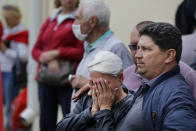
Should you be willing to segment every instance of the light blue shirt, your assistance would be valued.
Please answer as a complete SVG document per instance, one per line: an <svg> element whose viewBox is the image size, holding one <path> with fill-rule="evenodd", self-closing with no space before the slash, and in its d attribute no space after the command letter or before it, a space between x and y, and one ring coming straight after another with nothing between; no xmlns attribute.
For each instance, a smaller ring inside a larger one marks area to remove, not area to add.
<svg viewBox="0 0 196 131"><path fill-rule="evenodd" d="M84 42L85 50L83 57L77 69L76 73L77 75L81 75L89 79L89 72L87 68L89 62L91 61L95 54L101 51L105 50L110 51L117 55L122 59L123 65L123 69L125 69L132 64L132 62L130 54L128 50L125 46L119 39L115 37L113 32L110 30L109 30L96 41L94 43L90 44L87 42L86 41ZM94 45L89 48L89 45L93 45L92 44Z"/></svg>

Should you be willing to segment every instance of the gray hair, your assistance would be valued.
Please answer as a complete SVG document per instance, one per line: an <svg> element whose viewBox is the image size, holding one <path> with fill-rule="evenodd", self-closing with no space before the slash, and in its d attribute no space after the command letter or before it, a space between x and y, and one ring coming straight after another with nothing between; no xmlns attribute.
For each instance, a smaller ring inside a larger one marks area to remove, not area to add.
<svg viewBox="0 0 196 131"><path fill-rule="evenodd" d="M83 8L82 13L85 20L88 20L90 17L95 16L98 18L99 23L98 24L100 25L98 26L106 29L109 29L110 17L110 11L109 7L105 4L103 0L83 0L85 1L81 2L80 6L84 7Z"/></svg>
<svg viewBox="0 0 196 131"><path fill-rule="evenodd" d="M123 71L122 62L121 58L115 54L109 51L101 51L97 53L92 60L88 65L88 71L91 72L98 72L114 76L118 76L120 72L121 73Z"/></svg>

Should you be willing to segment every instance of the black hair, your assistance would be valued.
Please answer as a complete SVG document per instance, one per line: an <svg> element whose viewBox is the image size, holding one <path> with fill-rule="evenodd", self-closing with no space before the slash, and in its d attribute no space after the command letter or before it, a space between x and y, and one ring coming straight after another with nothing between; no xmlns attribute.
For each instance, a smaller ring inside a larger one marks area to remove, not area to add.
<svg viewBox="0 0 196 131"><path fill-rule="evenodd" d="M181 58L182 48L182 44L181 31L180 33L179 29L168 23L154 23L149 25L148 25L142 29L139 33L140 33L140 37L141 35L145 35L149 36L160 49L160 50L165 51L170 49L174 49L176 52L176 61L178 64Z"/></svg>

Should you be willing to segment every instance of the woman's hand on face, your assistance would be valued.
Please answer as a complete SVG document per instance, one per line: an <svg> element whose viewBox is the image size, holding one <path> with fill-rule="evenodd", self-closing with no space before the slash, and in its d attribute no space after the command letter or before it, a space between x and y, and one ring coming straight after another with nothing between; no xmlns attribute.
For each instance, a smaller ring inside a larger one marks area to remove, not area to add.
<svg viewBox="0 0 196 131"><path fill-rule="evenodd" d="M111 110L112 105L114 104L115 98L115 94L113 90L109 85L109 84L105 79L104 81L101 77L100 79L95 81L94 83L95 87L95 92L98 99L98 103L100 110L102 110L106 109Z"/></svg>
<svg viewBox="0 0 196 131"><path fill-rule="evenodd" d="M49 70L54 73L59 73L60 69L59 63L58 60L54 59L54 60L49 61L47 64Z"/></svg>
<svg viewBox="0 0 196 131"><path fill-rule="evenodd" d="M93 104L92 103L91 113L93 117L94 115L94 114L100 110L98 102L98 98L96 92L96 90L95 86L92 86L91 88L92 94L91 92Z"/></svg>

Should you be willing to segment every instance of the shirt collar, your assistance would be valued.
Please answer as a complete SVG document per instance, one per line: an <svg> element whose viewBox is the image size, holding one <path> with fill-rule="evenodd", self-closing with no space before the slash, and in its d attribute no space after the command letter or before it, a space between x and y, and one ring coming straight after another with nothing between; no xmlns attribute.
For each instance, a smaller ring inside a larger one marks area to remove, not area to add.
<svg viewBox="0 0 196 131"><path fill-rule="evenodd" d="M150 81L147 81L146 84L150 87L154 87L158 84L166 79L168 79L168 78L173 76L180 72L180 68L179 65L177 65L170 70L169 71L162 74L156 77Z"/></svg>
<svg viewBox="0 0 196 131"><path fill-rule="evenodd" d="M12 28L7 27L8 30L5 30L8 32L4 32L4 35L10 34L14 34L14 33L24 30L24 27L22 23L19 23L19 24L15 26Z"/></svg>
<svg viewBox="0 0 196 131"><path fill-rule="evenodd" d="M101 41L107 36L113 32L110 30L109 30L106 32L94 42L93 43L88 45L86 49L86 52L88 52L100 41Z"/></svg>
<svg viewBox="0 0 196 131"><path fill-rule="evenodd" d="M64 20L69 19L75 19L76 8L73 12L68 15L69 16L64 19ZM50 21L54 21L59 14L61 13L62 9L61 9L57 11L57 13L50 18Z"/></svg>
<svg viewBox="0 0 196 131"><path fill-rule="evenodd" d="M91 51L96 48L102 47L106 44L105 43L100 41L106 41L112 34L113 36L113 32L110 30L109 30L106 32L94 42L92 43L91 44L86 41L85 41L84 45L85 43L85 53L89 53Z"/></svg>

